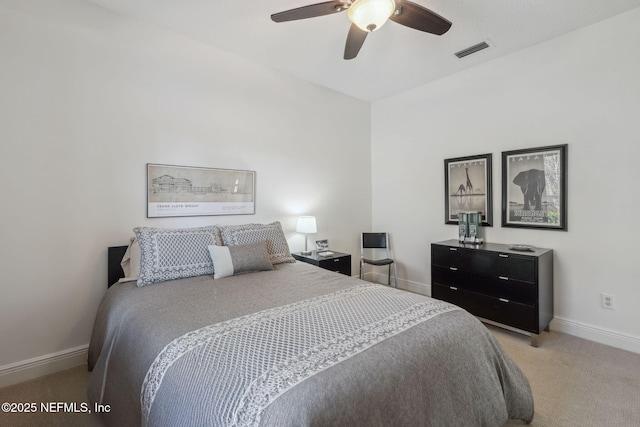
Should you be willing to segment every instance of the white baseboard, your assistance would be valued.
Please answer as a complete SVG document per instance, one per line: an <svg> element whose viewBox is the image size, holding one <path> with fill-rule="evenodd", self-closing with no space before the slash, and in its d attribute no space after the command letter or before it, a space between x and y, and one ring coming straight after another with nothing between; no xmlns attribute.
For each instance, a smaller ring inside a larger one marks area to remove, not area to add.
<svg viewBox="0 0 640 427"><path fill-rule="evenodd" d="M410 281L402 279L398 279L398 288L412 292L428 296L431 296L431 287L427 285L417 282Z"/></svg>
<svg viewBox="0 0 640 427"><path fill-rule="evenodd" d="M404 279L398 278L398 288L412 292L421 294L429 296L431 295L431 287L423 283L411 281ZM387 274L374 272L366 273L364 279L373 282L383 284L387 284L388 276ZM391 281L393 286L393 275Z"/></svg>
<svg viewBox="0 0 640 427"><path fill-rule="evenodd" d="M54 353L14 363L8 365L0 366L0 387L3 387L36 378L81 365L87 363L88 345L84 345Z"/></svg>
<svg viewBox="0 0 640 427"><path fill-rule="evenodd" d="M564 318L554 317L550 325L550 329L596 342L640 354L640 337L633 336L595 326L582 323Z"/></svg>

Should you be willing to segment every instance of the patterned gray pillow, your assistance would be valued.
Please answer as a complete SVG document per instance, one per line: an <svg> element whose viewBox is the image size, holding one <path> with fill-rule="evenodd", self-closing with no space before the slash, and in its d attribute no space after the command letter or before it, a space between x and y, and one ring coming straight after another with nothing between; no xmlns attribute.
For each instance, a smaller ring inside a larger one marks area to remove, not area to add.
<svg viewBox="0 0 640 427"><path fill-rule="evenodd" d="M267 245L267 249L271 259L272 264L289 263L295 262L295 260L291 255L290 250L281 226L280 222L277 221L269 224L249 224L225 226L221 226L220 229L224 245L230 246L257 243L261 241L266 241Z"/></svg>
<svg viewBox="0 0 640 427"><path fill-rule="evenodd" d="M165 229L142 227L137 227L133 229L139 243L141 252L140 267L140 274L136 285L140 287L153 283L189 277L214 274L214 267L208 251L208 245L222 245L219 228L215 225L205 227Z"/></svg>

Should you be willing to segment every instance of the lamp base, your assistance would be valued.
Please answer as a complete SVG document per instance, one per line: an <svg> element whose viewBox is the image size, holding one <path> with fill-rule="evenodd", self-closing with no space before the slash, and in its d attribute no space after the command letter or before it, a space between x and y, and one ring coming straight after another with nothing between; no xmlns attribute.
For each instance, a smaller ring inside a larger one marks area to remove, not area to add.
<svg viewBox="0 0 640 427"><path fill-rule="evenodd" d="M301 251L301 253L300 251L301 255L311 255L312 253L312 251Z"/></svg>

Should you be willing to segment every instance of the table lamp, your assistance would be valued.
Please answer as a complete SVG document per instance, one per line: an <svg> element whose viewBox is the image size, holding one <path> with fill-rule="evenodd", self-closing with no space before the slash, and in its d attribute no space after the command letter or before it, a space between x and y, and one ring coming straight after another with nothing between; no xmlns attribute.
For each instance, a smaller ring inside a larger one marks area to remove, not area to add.
<svg viewBox="0 0 640 427"><path fill-rule="evenodd" d="M305 250L301 253L304 255L308 255L312 252L307 250L307 234L313 233L317 232L316 222L316 218L313 216L300 216L297 221L296 232L300 233L305 234Z"/></svg>

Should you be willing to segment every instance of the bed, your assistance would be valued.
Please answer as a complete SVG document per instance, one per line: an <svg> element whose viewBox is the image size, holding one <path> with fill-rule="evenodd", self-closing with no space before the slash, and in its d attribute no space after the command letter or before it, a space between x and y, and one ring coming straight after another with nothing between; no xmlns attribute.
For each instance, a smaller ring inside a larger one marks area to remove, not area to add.
<svg viewBox="0 0 640 427"><path fill-rule="evenodd" d="M292 259L279 223L191 229L135 229L142 267L137 279L111 285L98 308L87 361L91 374L87 393L92 404L108 405L109 411L101 414L109 426L501 426L510 418L529 423L534 416L533 399L527 379L484 326L468 312L445 302L332 272ZM130 252L136 241L112 255L109 271L124 249ZM184 255L186 245L199 255Z"/></svg>

